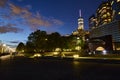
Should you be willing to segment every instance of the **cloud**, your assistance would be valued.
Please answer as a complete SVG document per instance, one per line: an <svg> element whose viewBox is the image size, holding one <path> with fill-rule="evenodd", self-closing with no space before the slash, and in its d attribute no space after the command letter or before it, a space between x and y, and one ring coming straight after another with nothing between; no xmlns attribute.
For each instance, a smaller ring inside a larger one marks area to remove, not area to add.
<svg viewBox="0 0 120 80"><path fill-rule="evenodd" d="M18 44L11 45L13 44L8 44L6 45L13 49L16 49L17 45Z"/></svg>
<svg viewBox="0 0 120 80"><path fill-rule="evenodd" d="M17 44L21 42L19 41L9 41L9 43L12 43Z"/></svg>
<svg viewBox="0 0 120 80"><path fill-rule="evenodd" d="M8 0L0 0L0 7L4 7L6 4Z"/></svg>
<svg viewBox="0 0 120 80"><path fill-rule="evenodd" d="M25 15L27 10L20 7L12 4L10 3L9 5L12 13L16 15L22 15L20 14L25 13Z"/></svg>
<svg viewBox="0 0 120 80"><path fill-rule="evenodd" d="M32 6L30 5L26 5L25 8L30 9L32 9Z"/></svg>
<svg viewBox="0 0 120 80"><path fill-rule="evenodd" d="M42 26L43 27L47 27L55 25L63 25L63 22L57 19L52 18L52 19L47 18L39 14L41 13L38 12L34 13L34 14L27 9L29 8L23 8L19 6L17 6L13 4L10 3L9 5L11 10L11 12L14 16L18 16L23 18L25 22L24 21L25 25L27 22L27 26L28 24L30 28L34 30L35 30Z"/></svg>
<svg viewBox="0 0 120 80"><path fill-rule="evenodd" d="M52 27L57 25L57 26L65 24L60 20L56 19L52 17L53 18L42 16L37 10L36 13L31 12L30 9L31 8L33 7L30 5L26 5L25 7L21 7L9 2L8 5L8 7L4 7L2 8L6 11L2 11L4 12L0 13L0 17L4 19L2 20L8 20L11 24L13 24L13 22L10 22L10 21L14 20L14 25L15 24L18 25L22 25L20 24L27 26L32 30L35 30L40 28L41 27ZM16 32L15 33L20 31L20 30L19 28L11 27L7 27L10 25L6 24L7 25L3 24L5 25L0 26L0 30L1 28L0 33L12 32ZM5 4L6 4L8 0L0 0L0 6L5 6ZM6 12L7 10L7 14Z"/></svg>
<svg viewBox="0 0 120 80"><path fill-rule="evenodd" d="M8 25L0 26L0 33L6 33L10 32L17 33L22 31L24 30L14 27L13 28L14 24L6 24Z"/></svg>
<svg viewBox="0 0 120 80"><path fill-rule="evenodd" d="M32 29L36 29L42 26L48 27L52 25L52 23L50 21L43 19L44 18L37 13L36 15L32 16L25 15L29 17L25 17L26 21L29 25L31 28Z"/></svg>
<svg viewBox="0 0 120 80"><path fill-rule="evenodd" d="M54 19L50 20L54 23L53 24L61 25L65 24L63 22L57 19L52 18Z"/></svg>

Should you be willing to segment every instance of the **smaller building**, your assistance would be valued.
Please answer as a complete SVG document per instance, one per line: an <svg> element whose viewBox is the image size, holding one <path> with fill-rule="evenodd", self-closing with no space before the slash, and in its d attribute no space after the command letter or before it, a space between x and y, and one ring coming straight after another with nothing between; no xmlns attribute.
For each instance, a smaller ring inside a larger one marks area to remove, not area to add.
<svg viewBox="0 0 120 80"><path fill-rule="evenodd" d="M89 19L89 29L91 30L97 27L97 20L95 16L96 15L92 15Z"/></svg>

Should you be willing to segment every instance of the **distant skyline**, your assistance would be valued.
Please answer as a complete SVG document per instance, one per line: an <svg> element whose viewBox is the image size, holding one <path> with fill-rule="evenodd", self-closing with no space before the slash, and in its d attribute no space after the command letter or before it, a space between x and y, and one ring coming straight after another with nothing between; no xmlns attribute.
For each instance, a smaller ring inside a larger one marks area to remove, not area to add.
<svg viewBox="0 0 120 80"><path fill-rule="evenodd" d="M79 10L81 10L81 14L84 19L84 26L85 30L87 30L89 29L88 24L88 18L93 14L94 14L97 8L102 1L106 1L104 0L65 0L0 0L0 40L8 45L12 47L14 47L20 42L26 42L27 38L31 32L32 32L38 29L46 31L47 33L58 32L62 35L70 34L77 29L78 25L77 21L79 16Z"/></svg>

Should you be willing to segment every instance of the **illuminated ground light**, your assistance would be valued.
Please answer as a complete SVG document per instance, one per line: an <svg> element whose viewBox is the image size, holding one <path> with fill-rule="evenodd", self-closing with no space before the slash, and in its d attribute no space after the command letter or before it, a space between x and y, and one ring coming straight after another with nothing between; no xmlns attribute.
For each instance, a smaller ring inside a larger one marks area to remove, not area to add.
<svg viewBox="0 0 120 80"><path fill-rule="evenodd" d="M103 55L106 55L108 53L106 52L108 51L104 50L102 51Z"/></svg>
<svg viewBox="0 0 120 80"><path fill-rule="evenodd" d="M29 57L30 58L34 58L43 56L42 55L37 53L35 54L34 55Z"/></svg>
<svg viewBox="0 0 120 80"><path fill-rule="evenodd" d="M74 58L79 58L79 55L78 54L74 54L73 57Z"/></svg>
<svg viewBox="0 0 120 80"><path fill-rule="evenodd" d="M53 52L54 55L58 55L60 53L57 52Z"/></svg>

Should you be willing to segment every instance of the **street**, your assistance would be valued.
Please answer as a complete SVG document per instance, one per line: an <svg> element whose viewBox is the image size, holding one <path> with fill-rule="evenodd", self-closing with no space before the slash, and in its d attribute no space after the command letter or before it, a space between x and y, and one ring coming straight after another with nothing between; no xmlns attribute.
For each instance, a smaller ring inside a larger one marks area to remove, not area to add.
<svg viewBox="0 0 120 80"><path fill-rule="evenodd" d="M0 62L0 80L120 80L119 73L120 75L120 65L119 63L115 63L109 62L108 63L103 61L102 62L98 61L95 61L95 59L91 61L87 60L88 61L80 60L82 61L78 60L76 62L76 60L58 59L36 58L32 59L23 57L15 57L10 59L2 60Z"/></svg>

